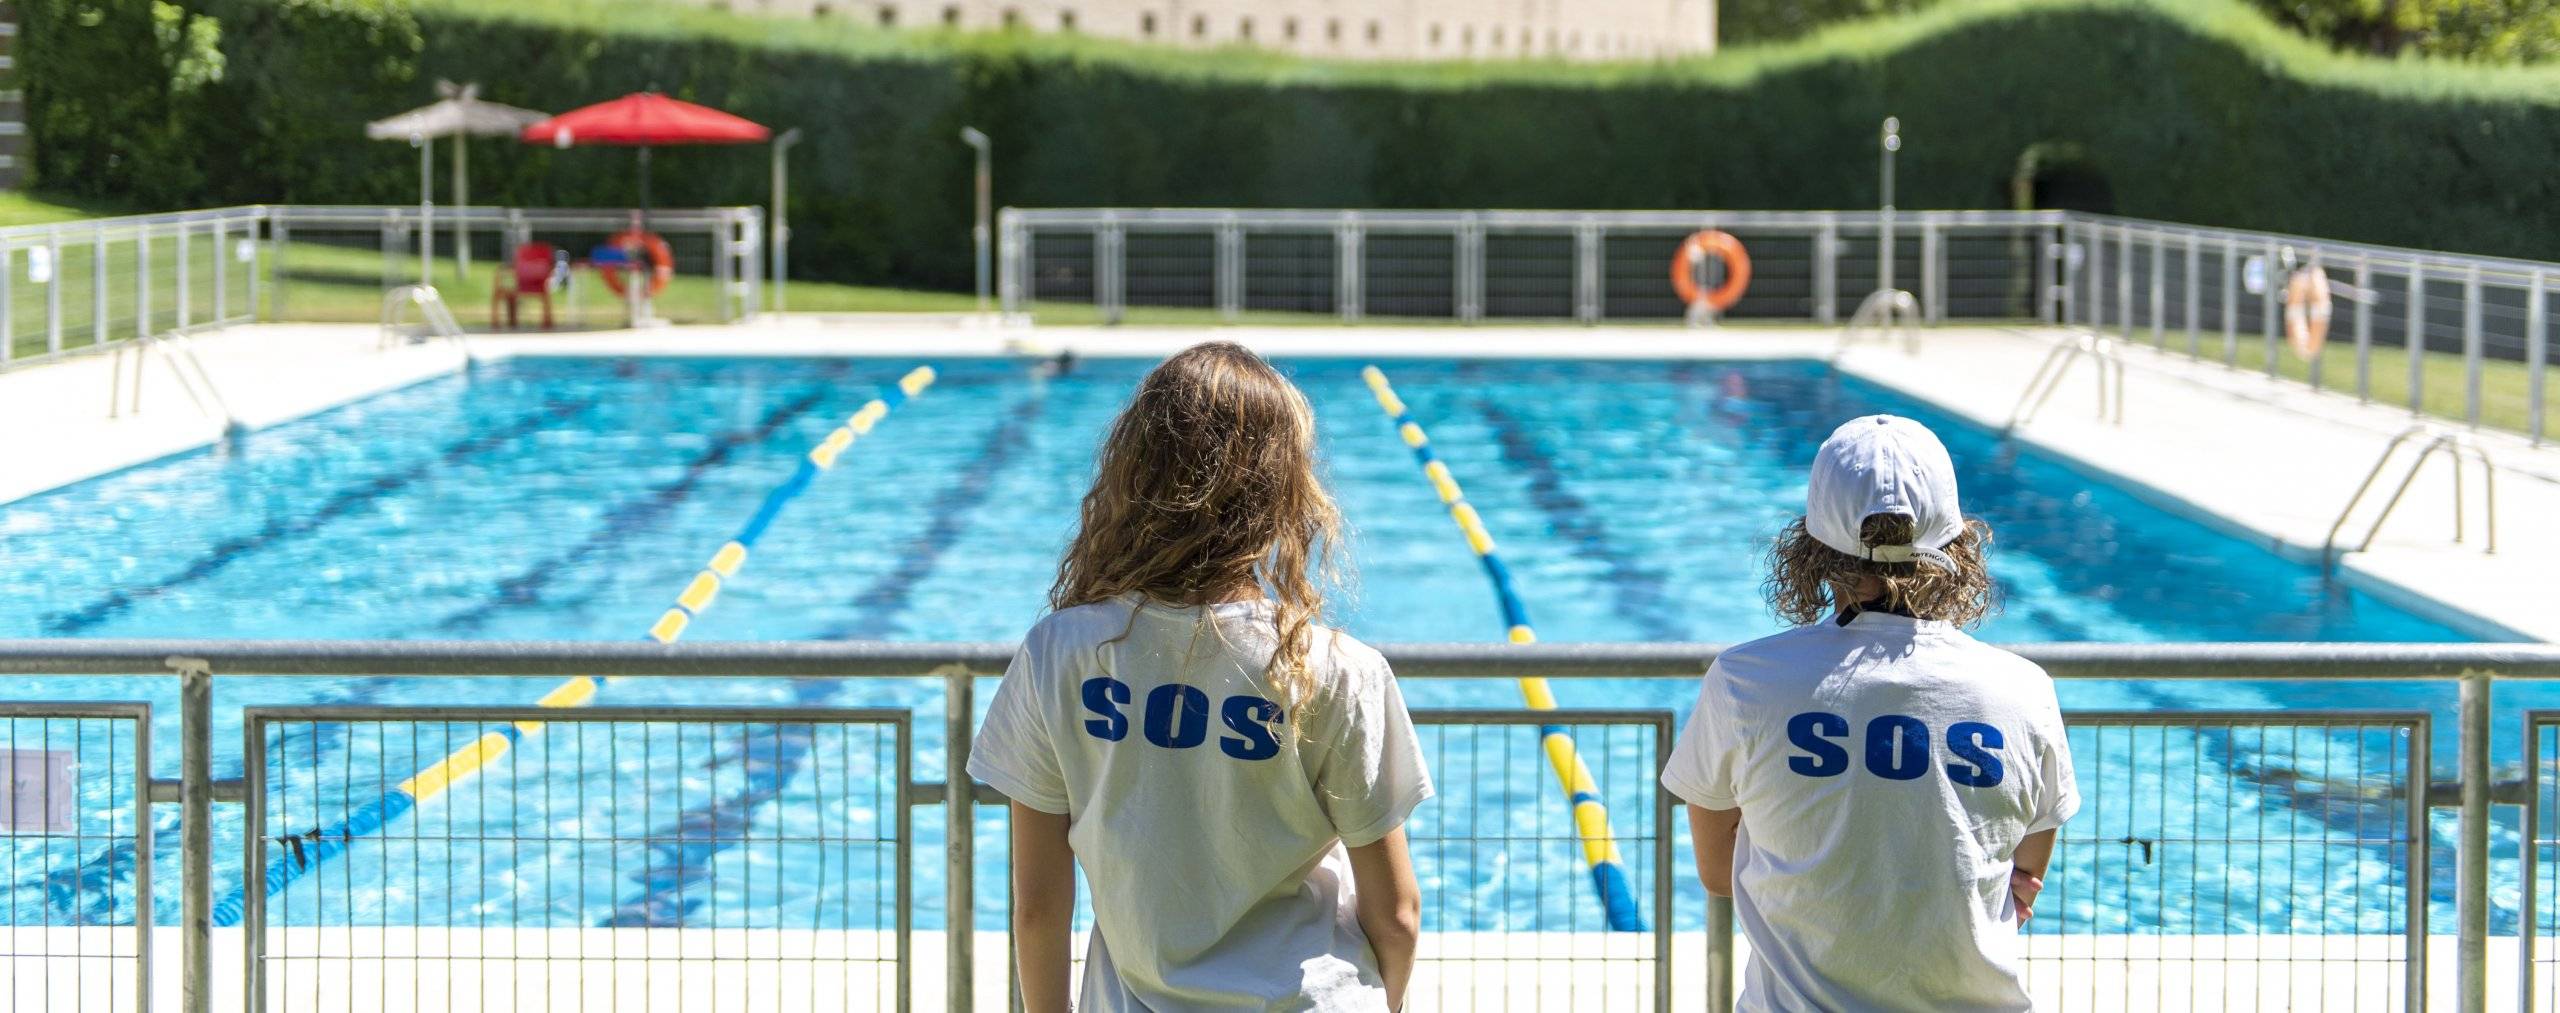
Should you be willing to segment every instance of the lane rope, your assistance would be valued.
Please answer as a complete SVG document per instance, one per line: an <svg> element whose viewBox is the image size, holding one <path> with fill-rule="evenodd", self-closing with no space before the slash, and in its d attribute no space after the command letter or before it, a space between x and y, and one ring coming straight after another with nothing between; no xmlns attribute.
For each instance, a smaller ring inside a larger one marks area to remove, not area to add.
<svg viewBox="0 0 2560 1013"><path fill-rule="evenodd" d="M1593 882L1611 931L1647 931L1608 818L1608 809L1569 732L1561 725L1547 724L1540 728L1543 751L1567 800ZM1364 367L1362 376L1414 457L1480 562L1498 600L1510 643L1529 644L1536 640L1525 606L1514 588L1514 580L1486 526L1445 463L1436 456L1422 427L1416 423L1382 371L1373 365ZM1525 706L1534 711L1556 711L1556 700L1545 678L1532 676L1518 679Z"/></svg>
<svg viewBox="0 0 2560 1013"><path fill-rule="evenodd" d="M791 476L770 491L738 535L722 545L677 596L675 603L648 628L648 637L661 643L674 643L715 600L724 582L737 574L751 550L783 509L837 462L841 455L892 411L930 386L937 376L932 366L918 366L864 405L803 456ZM262 878L263 895L273 897L329 860L347 852L356 839L375 834L420 805L482 769L546 727L543 721L519 720L489 731L353 811L336 823L299 836L297 844L269 861ZM585 706L595 699L607 680L581 675L558 685L535 702L538 707L567 709ZM213 923L224 928L238 925L246 914L245 884L214 905Z"/></svg>

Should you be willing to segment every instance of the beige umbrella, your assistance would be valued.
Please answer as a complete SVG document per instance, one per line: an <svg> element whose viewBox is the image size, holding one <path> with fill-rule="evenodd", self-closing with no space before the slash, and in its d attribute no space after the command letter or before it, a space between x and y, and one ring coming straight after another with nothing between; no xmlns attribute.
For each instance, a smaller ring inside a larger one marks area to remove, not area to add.
<svg viewBox="0 0 2560 1013"><path fill-rule="evenodd" d="M378 140L408 141L426 147L437 137L453 137L453 204L457 210L468 206L466 154L467 137L474 134L514 136L530 124L546 119L547 113L477 99L478 84L458 84L441 80L436 84L441 101L367 124L367 137ZM470 265L466 228L457 215L455 227L457 265L467 274ZM431 161L422 149L422 208L426 207L431 189ZM422 251L430 250L431 238L422 240Z"/></svg>

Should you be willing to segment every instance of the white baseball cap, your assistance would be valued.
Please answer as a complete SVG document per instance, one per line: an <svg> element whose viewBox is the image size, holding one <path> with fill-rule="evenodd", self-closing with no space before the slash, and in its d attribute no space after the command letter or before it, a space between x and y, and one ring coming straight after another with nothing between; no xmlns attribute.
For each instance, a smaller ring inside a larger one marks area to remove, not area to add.
<svg viewBox="0 0 2560 1013"><path fill-rule="evenodd" d="M1916 421L1892 415L1872 415L1852 420L1838 427L1819 449L1809 477L1805 525L1809 534L1820 543L1845 555L1877 562L1923 562L1953 571L1955 562L1941 550L1965 531L1950 453L1931 431ZM1916 536L1911 544L1870 546L1862 543L1859 532L1866 517L1881 514L1902 515L1913 519Z"/></svg>

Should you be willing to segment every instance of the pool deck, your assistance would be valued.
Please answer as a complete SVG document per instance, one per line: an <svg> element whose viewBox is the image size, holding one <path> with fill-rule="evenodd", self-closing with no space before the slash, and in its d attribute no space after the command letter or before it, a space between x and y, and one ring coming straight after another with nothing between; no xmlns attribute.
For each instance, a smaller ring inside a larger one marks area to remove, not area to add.
<svg viewBox="0 0 2560 1013"><path fill-rule="evenodd" d="M2416 422L2407 411L2136 347L2126 352L2126 419L2122 428L2097 420L2089 366L2083 362L2019 439L2171 509L2303 561L2316 561L2337 515L2391 438ZM1718 331L1598 327L1010 328L958 317L808 317L726 326L472 338L478 357L669 355L840 355L942 357L1018 355L1154 356L1212 337L1240 341L1270 354L1396 358L1515 357L1763 359L1830 357L1839 339L1837 329L1736 327ZM2370 551L2345 555L2339 568L2351 584L2492 639L2560 641L2560 615L2542 604L2549 580L2535 562L2560 561L2560 529L2529 518L2560 516L2560 446L2529 447L2522 437L2483 430L2475 436L2498 465L2499 532L2497 552L2483 553L2475 468L2468 543L2454 544L2450 466L2430 463ZM87 356L0 373L0 428L40 439L12 439L0 453L0 503L218 441L224 428L175 391L165 364L154 361L141 415L107 418L108 359ZM460 369L465 357L450 342L380 351L367 325L253 325L197 339L204 363L245 427L268 425ZM1840 360L1843 370L1996 430L2006 423L2039 362L2066 331L1950 325L1924 331L1919 352L1861 344ZM2397 473L2378 488L2358 516L2369 520Z"/></svg>

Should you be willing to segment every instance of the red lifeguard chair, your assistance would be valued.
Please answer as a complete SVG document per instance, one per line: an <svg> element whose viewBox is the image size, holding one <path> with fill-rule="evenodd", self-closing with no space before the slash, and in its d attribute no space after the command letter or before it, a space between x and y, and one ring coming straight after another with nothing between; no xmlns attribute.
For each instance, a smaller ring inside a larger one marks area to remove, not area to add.
<svg viewBox="0 0 2560 1013"><path fill-rule="evenodd" d="M548 243L526 242L516 247L512 264L496 273L491 308L491 327L501 329L500 310L504 306L504 329L515 329L519 324L519 301L526 296L539 297L542 309L541 328L547 331L554 327L551 289L556 270L557 248Z"/></svg>

